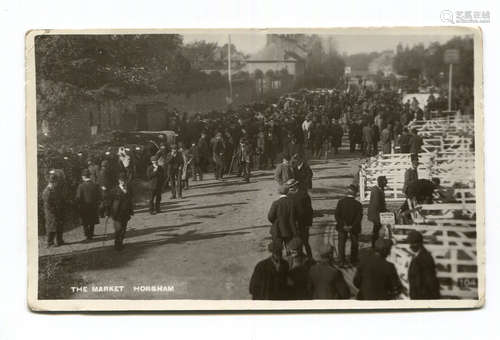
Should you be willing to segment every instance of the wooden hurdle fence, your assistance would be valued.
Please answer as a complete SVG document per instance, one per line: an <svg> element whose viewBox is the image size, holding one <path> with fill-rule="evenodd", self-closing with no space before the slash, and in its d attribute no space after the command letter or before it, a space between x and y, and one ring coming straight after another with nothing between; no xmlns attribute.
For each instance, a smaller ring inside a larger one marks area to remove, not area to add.
<svg viewBox="0 0 500 340"><path fill-rule="evenodd" d="M408 269L413 256L405 239L410 230L416 230L422 233L426 249L430 252L435 260L442 298L463 299L477 299L478 293L476 234L475 221L465 220L458 222L451 220L441 220L445 222L431 225L423 225L419 224L409 225L396 225L393 229L393 237L396 241L391 253L389 260L394 263L404 286L409 290Z"/></svg>
<svg viewBox="0 0 500 340"><path fill-rule="evenodd" d="M360 178L359 188L360 198L363 201L369 200L370 188L377 185L377 176L386 176L388 182L388 186L385 191L386 200L404 200L404 195L402 191L404 183L404 174L406 170L411 167L411 159L410 154L380 154L369 159L361 166L359 179ZM418 173L421 178L431 178L432 170L432 154L421 154L419 158L420 164L418 168Z"/></svg>

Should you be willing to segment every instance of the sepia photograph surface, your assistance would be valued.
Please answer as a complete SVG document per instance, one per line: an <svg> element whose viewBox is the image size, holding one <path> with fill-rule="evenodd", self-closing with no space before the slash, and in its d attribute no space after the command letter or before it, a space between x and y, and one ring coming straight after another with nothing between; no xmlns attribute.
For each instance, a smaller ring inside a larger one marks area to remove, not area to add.
<svg viewBox="0 0 500 340"><path fill-rule="evenodd" d="M154 310L316 310L423 308L472 308L484 305L484 209L482 49L481 33L477 28L451 27L236 30L61 30L29 31L26 36L26 99L28 218L28 300L30 308L37 311Z"/></svg>

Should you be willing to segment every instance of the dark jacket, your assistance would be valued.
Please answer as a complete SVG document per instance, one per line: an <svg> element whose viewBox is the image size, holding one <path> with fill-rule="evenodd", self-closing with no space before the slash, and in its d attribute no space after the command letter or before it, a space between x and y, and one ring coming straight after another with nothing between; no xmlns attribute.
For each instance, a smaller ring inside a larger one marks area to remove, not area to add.
<svg viewBox="0 0 500 340"><path fill-rule="evenodd" d="M292 201L286 196L282 196L277 200L273 202L270 209L268 213L268 219L272 224L270 232L274 239L276 237L287 239L299 235L299 229L298 231L296 212Z"/></svg>
<svg viewBox="0 0 500 340"><path fill-rule="evenodd" d="M404 181L403 188L402 190L405 195L408 195L407 191L409 186L410 185L415 182L418 181L418 172L416 169L410 168L406 170L404 176Z"/></svg>
<svg viewBox="0 0 500 340"><path fill-rule="evenodd" d="M309 272L309 288L312 293L312 299L348 299L350 296L350 291L345 281L341 272L328 264L323 262L319 262L312 266Z"/></svg>
<svg viewBox="0 0 500 340"><path fill-rule="evenodd" d="M353 282L354 284L359 290L357 298L359 300L388 300L396 298L402 290L402 285L397 273L395 266L377 253L374 253L365 257L358 267L355 274Z"/></svg>
<svg viewBox="0 0 500 340"><path fill-rule="evenodd" d="M98 209L101 199L101 191L98 185L91 181L85 181L77 187L75 200L83 225L94 225L99 223Z"/></svg>
<svg viewBox="0 0 500 340"><path fill-rule="evenodd" d="M199 153L199 154L202 159L206 159L210 158L210 154L209 153L210 151L209 144L206 138L201 138L200 136L200 139L198 141L197 146Z"/></svg>
<svg viewBox="0 0 500 340"><path fill-rule="evenodd" d="M100 187L104 187L108 191L112 189L116 186L117 183L115 177L114 171L110 168L106 167L102 167L99 172L98 175L98 183Z"/></svg>
<svg viewBox="0 0 500 340"><path fill-rule="evenodd" d="M417 299L440 299L440 285L436 275L435 263L430 253L423 246L418 255L413 258L410 264L408 272L409 284L409 291L410 299L416 300Z"/></svg>
<svg viewBox="0 0 500 340"><path fill-rule="evenodd" d="M289 290L289 298L293 300L308 300L312 299L312 291L310 290L309 273L310 269L316 262L312 259L306 257L302 257L300 263L296 264L292 264L288 274Z"/></svg>
<svg viewBox="0 0 500 340"><path fill-rule="evenodd" d="M330 129L330 133L332 140L332 146L336 147L340 147L342 143L342 137L344 133L343 128L338 124L333 124Z"/></svg>
<svg viewBox="0 0 500 340"><path fill-rule="evenodd" d="M361 231L361 222L363 214L363 208L361 203L351 196L348 196L338 201L337 206L335 212L335 216L337 223L336 230L340 231L344 231L344 226L352 226L351 232L354 234L359 234Z"/></svg>
<svg viewBox="0 0 500 340"><path fill-rule="evenodd" d="M289 265L285 260L281 259L280 260L279 270L277 270L271 258L271 257L259 262L256 266L252 275L249 286L249 290L253 300L285 300L287 297L287 277Z"/></svg>
<svg viewBox="0 0 500 340"><path fill-rule="evenodd" d="M370 202L368 208L367 216L369 221L376 223L380 223L380 218L379 213L387 210L386 208L385 195L383 190L377 186L373 186L371 190L370 197Z"/></svg>
<svg viewBox="0 0 500 340"><path fill-rule="evenodd" d="M294 192L289 192L287 196L293 203L296 213L296 217L300 227L311 226L313 222L313 211L312 206L311 199L307 192L303 190L299 190Z"/></svg>
<svg viewBox="0 0 500 340"><path fill-rule="evenodd" d="M119 221L123 223L128 222L133 214L133 205L132 194L129 186L127 190L125 194L119 186L118 186L112 190L110 194L110 215L115 221Z"/></svg>
<svg viewBox="0 0 500 340"><path fill-rule="evenodd" d="M61 190L55 186L51 187L47 186L43 191L42 196L44 211L45 226L46 232L52 232L61 231L64 213L64 205L63 196Z"/></svg>
<svg viewBox="0 0 500 340"><path fill-rule="evenodd" d="M409 147L409 152L412 153L418 153L421 151L421 147L423 143L423 138L417 135L413 134L410 136Z"/></svg>
<svg viewBox="0 0 500 340"><path fill-rule="evenodd" d="M166 172L167 176L175 176L180 174L181 173L184 166L184 160L182 156L181 152L177 152L175 156L170 153L166 156L165 163Z"/></svg>
<svg viewBox="0 0 500 340"><path fill-rule="evenodd" d="M309 165L304 162L299 170L298 165L293 166L293 178L297 180L299 183L299 188L304 189L302 190L307 190L312 188L312 180L313 174L312 170Z"/></svg>
<svg viewBox="0 0 500 340"><path fill-rule="evenodd" d="M147 177L150 182L150 186L151 190L160 190L162 187L164 183L165 179L165 172L163 167L159 165L156 171L154 171L154 169L153 165L150 165L147 169Z"/></svg>
<svg viewBox="0 0 500 340"><path fill-rule="evenodd" d="M399 141L400 149L400 153L409 153L410 151L410 140L411 136L407 133L404 133L400 136Z"/></svg>

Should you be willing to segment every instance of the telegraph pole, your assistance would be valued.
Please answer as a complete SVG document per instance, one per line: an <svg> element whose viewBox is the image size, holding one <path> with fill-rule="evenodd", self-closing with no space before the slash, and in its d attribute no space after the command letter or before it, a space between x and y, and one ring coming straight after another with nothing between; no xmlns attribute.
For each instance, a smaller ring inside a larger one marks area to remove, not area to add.
<svg viewBox="0 0 500 340"><path fill-rule="evenodd" d="M227 101L230 106L232 103L233 94L232 93L232 84L231 65L231 38L229 33L228 38L228 75L229 91L229 95Z"/></svg>

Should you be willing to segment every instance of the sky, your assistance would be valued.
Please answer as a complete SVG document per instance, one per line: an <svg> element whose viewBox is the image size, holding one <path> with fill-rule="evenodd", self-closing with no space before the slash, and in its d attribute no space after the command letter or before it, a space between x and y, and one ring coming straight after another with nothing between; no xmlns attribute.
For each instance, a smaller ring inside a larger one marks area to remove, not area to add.
<svg viewBox="0 0 500 340"><path fill-rule="evenodd" d="M380 51L391 49L395 50L398 43L401 42L405 45L411 46L415 44L422 43L426 46L435 41L443 43L451 39L453 35L446 34L438 35L367 35L339 35L337 34L332 36L338 51L341 53L353 54L358 53ZM231 34L231 42L235 45L237 49L249 54L253 54L265 46L266 40L265 33L255 32L256 33L236 34ZM228 34L211 33L206 34L183 34L184 42L187 43L200 40L204 40L208 42L216 42L220 45L224 45L228 40Z"/></svg>

